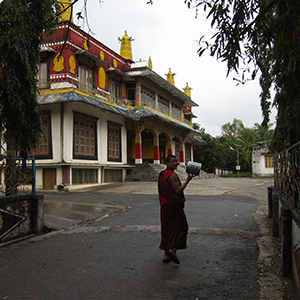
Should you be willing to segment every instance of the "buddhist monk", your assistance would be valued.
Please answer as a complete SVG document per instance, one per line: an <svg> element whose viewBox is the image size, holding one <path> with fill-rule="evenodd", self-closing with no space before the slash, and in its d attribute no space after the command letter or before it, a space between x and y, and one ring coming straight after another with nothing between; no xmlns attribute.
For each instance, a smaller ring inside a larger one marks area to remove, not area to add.
<svg viewBox="0 0 300 300"><path fill-rule="evenodd" d="M174 171L179 164L175 155L169 155L166 159L167 168L159 174L158 181L158 188L161 211L161 243L158 249L164 250L165 252L163 260L166 263L172 261L176 264L181 264L176 253L178 249L185 249L187 239L188 225L184 210L185 200L183 191L193 177L190 173L185 181L182 185L177 175Z"/></svg>

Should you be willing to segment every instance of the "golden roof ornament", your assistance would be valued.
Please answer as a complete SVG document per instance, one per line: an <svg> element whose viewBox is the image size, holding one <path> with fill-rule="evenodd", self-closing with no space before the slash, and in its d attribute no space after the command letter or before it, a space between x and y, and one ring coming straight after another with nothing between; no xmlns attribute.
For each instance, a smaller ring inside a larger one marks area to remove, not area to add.
<svg viewBox="0 0 300 300"><path fill-rule="evenodd" d="M167 75L167 81L174 85L175 86L174 80L174 76L177 74L171 72L171 68L169 68L169 70L168 74L164 74Z"/></svg>
<svg viewBox="0 0 300 300"><path fill-rule="evenodd" d="M61 14L59 17L59 21L69 21L71 16L71 22L73 22L73 16L70 15L72 14L72 0L60 0L58 1L59 9L60 11L63 11ZM67 8L69 8L65 11L64 11L63 10Z"/></svg>
<svg viewBox="0 0 300 300"><path fill-rule="evenodd" d="M191 97L191 89L193 89L188 86L188 82L187 81L186 86L184 89L184 93L190 97Z"/></svg>
<svg viewBox="0 0 300 300"><path fill-rule="evenodd" d="M153 68L152 63L151 56L149 56L148 63L148 68L152 70L152 66Z"/></svg>
<svg viewBox="0 0 300 300"><path fill-rule="evenodd" d="M134 40L133 38L128 36L127 33L126 29L125 32L125 33L121 40L121 38L119 36L118 40L121 41L120 54L123 58L130 60L132 60L132 56L131 41L135 41Z"/></svg>

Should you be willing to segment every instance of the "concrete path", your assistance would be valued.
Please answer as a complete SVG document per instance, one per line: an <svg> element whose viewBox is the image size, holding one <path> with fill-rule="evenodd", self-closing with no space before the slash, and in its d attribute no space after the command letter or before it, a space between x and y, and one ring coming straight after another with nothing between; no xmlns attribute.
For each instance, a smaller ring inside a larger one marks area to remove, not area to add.
<svg viewBox="0 0 300 300"><path fill-rule="evenodd" d="M159 212L156 182L136 182L104 185L69 193L45 192L45 224L55 230L45 235L1 247L0 299L297 299L294 293L286 289L292 284L289 280L281 277L267 218L267 187L273 183L268 179L219 179L193 180L186 190L186 212L190 227L188 240L189 248L178 253L181 261L180 266L161 263L162 253L158 249L160 237Z"/></svg>

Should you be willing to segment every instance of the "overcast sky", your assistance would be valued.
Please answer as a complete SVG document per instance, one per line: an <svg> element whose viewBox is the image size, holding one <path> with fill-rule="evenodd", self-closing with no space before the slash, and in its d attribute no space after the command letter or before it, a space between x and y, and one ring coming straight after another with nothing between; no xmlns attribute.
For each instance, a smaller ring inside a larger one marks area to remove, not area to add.
<svg viewBox="0 0 300 300"><path fill-rule="evenodd" d="M241 119L246 127L252 127L256 123L261 123L262 119L259 96L260 92L258 81L249 82L245 85L237 85L233 78L237 74L232 74L226 77L227 72L226 63L220 63L207 54L200 58L197 53L198 47L196 41L210 29L210 23L204 19L203 15L195 19L195 10L188 9L183 0L153 0L153 5L147 4L148 0L103 0L100 4L98 0L88 0L88 20L90 28L93 32L92 36L116 52L120 54L120 43L117 38L123 36L125 30L134 40L132 44L133 60L138 61L139 59L146 60L151 56L154 71L165 79L170 67L172 72L176 73L175 84L177 88L183 89L187 82L192 89L191 94L192 100L199 105L193 108L193 112L198 117L192 120L202 126L211 136L217 136L221 134L221 125L230 122L235 118ZM75 14L82 9L84 0L79 0L74 9L74 23L81 26L83 30L88 31L88 26L77 22Z"/></svg>

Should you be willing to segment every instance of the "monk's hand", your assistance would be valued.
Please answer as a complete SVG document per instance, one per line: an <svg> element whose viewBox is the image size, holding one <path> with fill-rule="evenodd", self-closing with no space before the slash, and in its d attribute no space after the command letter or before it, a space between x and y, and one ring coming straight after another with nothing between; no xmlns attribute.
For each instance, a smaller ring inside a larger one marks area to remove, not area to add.
<svg viewBox="0 0 300 300"><path fill-rule="evenodd" d="M193 174L188 174L187 180L189 181L195 176Z"/></svg>

